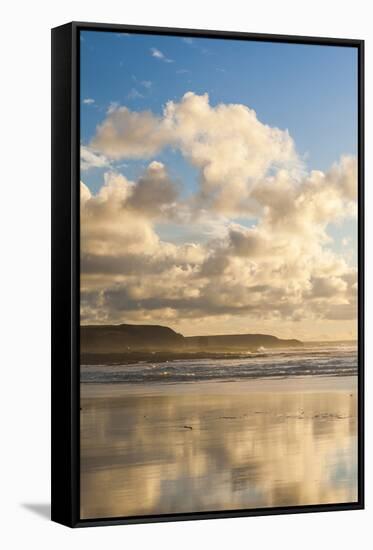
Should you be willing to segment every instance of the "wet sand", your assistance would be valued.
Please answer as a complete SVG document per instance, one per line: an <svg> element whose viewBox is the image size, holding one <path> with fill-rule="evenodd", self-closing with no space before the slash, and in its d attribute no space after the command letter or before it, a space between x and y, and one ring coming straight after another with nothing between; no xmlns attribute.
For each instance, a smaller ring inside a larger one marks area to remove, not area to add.
<svg viewBox="0 0 373 550"><path fill-rule="evenodd" d="M357 428L356 377L299 377L291 379L165 384L81 384L81 518L146 515L347 502L357 501Z"/></svg>

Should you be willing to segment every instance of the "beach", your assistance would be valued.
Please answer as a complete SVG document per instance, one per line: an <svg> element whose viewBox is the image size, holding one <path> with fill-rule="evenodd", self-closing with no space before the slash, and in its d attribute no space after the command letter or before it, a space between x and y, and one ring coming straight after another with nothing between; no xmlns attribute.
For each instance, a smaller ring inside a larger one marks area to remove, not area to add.
<svg viewBox="0 0 373 550"><path fill-rule="evenodd" d="M303 376L258 378L235 380L227 378L194 382L108 383L81 383L81 518L132 516L350 502L357 501L357 377L342 373L338 376Z"/></svg>

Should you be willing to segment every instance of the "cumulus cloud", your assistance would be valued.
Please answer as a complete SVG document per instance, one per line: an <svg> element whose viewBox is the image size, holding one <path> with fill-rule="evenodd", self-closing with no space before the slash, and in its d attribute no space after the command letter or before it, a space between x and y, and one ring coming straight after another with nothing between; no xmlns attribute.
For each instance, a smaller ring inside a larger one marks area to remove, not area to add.
<svg viewBox="0 0 373 550"><path fill-rule="evenodd" d="M150 111L134 112L125 107L113 105L109 110L107 118L98 126L96 134L91 143L91 147L95 150L113 159L142 158L146 158L154 155L159 152L168 140L168 134L161 123L161 119L153 115Z"/></svg>
<svg viewBox="0 0 373 550"><path fill-rule="evenodd" d="M310 323L316 327L323 322L353 322L356 317L356 269L348 263L346 257L334 250L328 228L356 215L357 166L355 158L344 156L327 171L307 171L298 158L293 141L287 132L261 124L254 111L242 105L209 105L208 97L187 93L180 102L169 102L160 118L149 112L133 112L124 107L114 107L98 129L90 147L94 154L110 159L143 158L154 157L168 146L179 149L187 160L199 169L199 188L193 196L185 196L181 191L182 183L171 178L164 163L152 159L137 181L131 181L116 172L107 172L99 193L93 194L81 183L82 319L88 322L169 322L181 329L191 322L217 326L220 318L226 328L239 317L251 325L240 329L250 330L259 323ZM193 228L205 233L205 239L194 238Z"/></svg>
<svg viewBox="0 0 373 550"><path fill-rule="evenodd" d="M262 256L267 253L269 248L271 248L267 236L256 227L248 229L237 225L232 225L229 230L229 250L232 251L234 255L250 258L255 258L259 256Z"/></svg>
<svg viewBox="0 0 373 550"><path fill-rule="evenodd" d="M163 212L165 214L169 208L175 205L179 192L177 184L170 178L164 165L156 160L150 163L145 172L139 179L133 189L133 193L127 202L127 206L145 214L149 217L152 218Z"/></svg>
<svg viewBox="0 0 373 550"><path fill-rule="evenodd" d="M97 195L92 195L83 183L81 188L82 266L82 289L84 318L91 321L122 320L162 322L176 322L193 319L242 316L255 322L259 320L291 320L354 319L356 315L356 271L327 247L326 224L317 232L312 232L313 218L308 218L310 226L303 224L302 233L296 232L290 237L289 221L283 216L283 227L278 218L273 226L271 208L254 227L248 228L235 223L229 224L224 233L203 244L187 243L174 244L159 239L154 221L168 216L167 207L177 199L177 187L169 180L164 165L152 162L137 182L131 182L119 174L110 173L106 175L105 183ZM300 197L307 188L306 182L297 189ZM297 224L299 212L292 217ZM165 193L158 192L164 185Z"/></svg>
<svg viewBox="0 0 373 550"><path fill-rule="evenodd" d="M91 195L87 187L82 183L81 188L81 238L82 252L90 254L101 254L122 255L124 250L129 253L138 251L142 253L151 252L159 241L150 224L145 218L139 217L137 212L132 212L123 207L133 192L133 183L117 173L106 173L105 182L97 195Z"/></svg>
<svg viewBox="0 0 373 550"><path fill-rule="evenodd" d="M164 117L166 126L171 128L176 143L185 157L200 170L201 197L207 205L211 205L219 211L228 212L245 209L252 189L271 169L286 165L288 170L299 167L299 161L296 154L293 141L287 132L267 126L259 121L254 111L243 105L229 104L222 104L212 107L207 94L200 96L190 92L185 95L180 103L169 102L166 107Z"/></svg>
<svg viewBox="0 0 373 550"><path fill-rule="evenodd" d="M91 144L94 149L112 158L137 158L154 156L167 146L179 149L186 159L200 170L200 200L220 211L227 212L247 209L251 191L271 170L286 166L287 170L294 172L301 170L301 163L296 153L294 143L288 132L264 124L259 121L254 111L243 105L237 104L220 104L214 107L210 105L208 95L197 95L188 91L179 102L168 101L160 118L148 111L134 112L125 107L118 107L112 110L97 130Z"/></svg>

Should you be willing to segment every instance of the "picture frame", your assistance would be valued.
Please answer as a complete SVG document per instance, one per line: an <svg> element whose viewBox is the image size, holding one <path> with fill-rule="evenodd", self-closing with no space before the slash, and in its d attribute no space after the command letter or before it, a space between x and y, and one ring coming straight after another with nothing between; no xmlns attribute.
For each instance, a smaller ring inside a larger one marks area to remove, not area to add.
<svg viewBox="0 0 373 550"><path fill-rule="evenodd" d="M97 23L72 22L52 29L52 278L52 446L51 469L52 520L70 527L86 527L91 526L257 516L298 513L362 509L364 505L364 41L353 39L310 37L206 30L198 30ZM81 257L80 192L81 90L81 33L91 31L97 33L135 34L149 37L160 36L176 37L193 40L197 39L254 42L260 44L279 44L350 48L356 50L357 114L356 120L357 166L357 305L357 448L356 499L350 502L338 502L274 506L268 505L256 507L190 511L81 518L81 512L80 363L80 275Z"/></svg>

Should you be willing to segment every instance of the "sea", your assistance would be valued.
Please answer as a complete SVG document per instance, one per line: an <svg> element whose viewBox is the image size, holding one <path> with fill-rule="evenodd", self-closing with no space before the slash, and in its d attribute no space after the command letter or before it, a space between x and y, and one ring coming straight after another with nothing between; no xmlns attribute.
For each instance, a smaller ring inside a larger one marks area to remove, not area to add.
<svg viewBox="0 0 373 550"><path fill-rule="evenodd" d="M336 377L357 375L358 371L357 342L313 342L305 343L303 347L272 349L259 348L256 352L237 353L231 358L225 354L220 358L207 358L175 359L161 362L153 361L141 361L129 364L111 364L81 365L81 382L89 384L103 384L124 383L128 384L153 383L173 384L178 383L188 383L200 381L238 381L246 379L307 377L309 376Z"/></svg>

